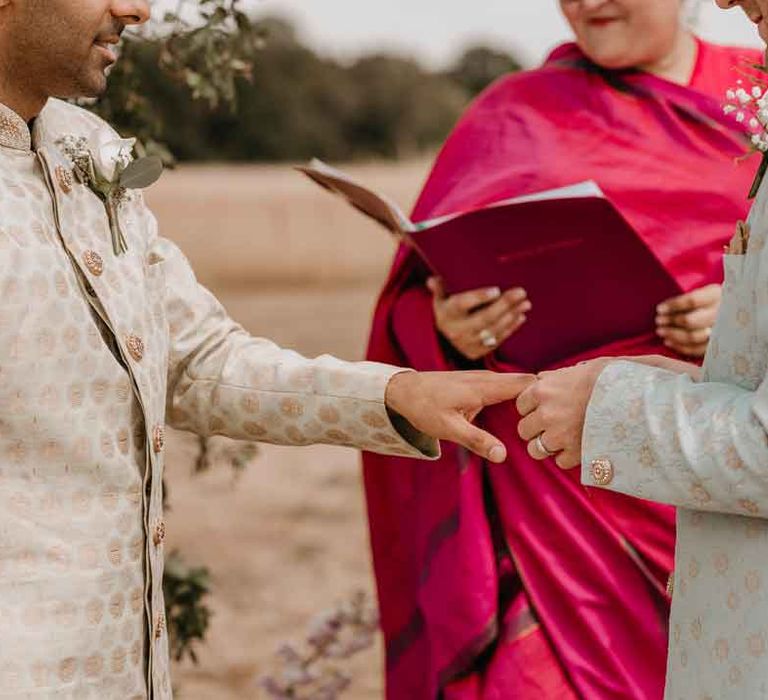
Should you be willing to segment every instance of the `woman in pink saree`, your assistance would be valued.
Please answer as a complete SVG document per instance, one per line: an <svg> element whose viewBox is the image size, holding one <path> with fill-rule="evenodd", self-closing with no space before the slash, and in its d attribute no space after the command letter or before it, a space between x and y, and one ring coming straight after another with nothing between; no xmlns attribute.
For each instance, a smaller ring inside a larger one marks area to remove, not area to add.
<svg viewBox="0 0 768 700"><path fill-rule="evenodd" d="M365 476L374 560L386 649L387 697L391 700L653 700L663 695L669 600L666 587L674 556L674 517L668 508L582 487L574 473L545 468L531 459L517 433L513 406L486 410L480 421L508 443L509 460L494 467L448 445L438 466L365 455ZM738 81L740 71L761 59L756 52L718 47L698 40L682 27L680 0L560 0L579 42L558 47L539 69L501 79L472 105L444 146L412 215L418 221L525 194L595 179L688 294L660 308L658 333L560 360L556 367L596 356L665 353L702 354L718 302L719 260L736 221L744 216L756 162L739 159L748 149L744 134L720 107L726 90ZM484 290L447 299L413 252L401 248L375 314L368 358L428 370L486 366L512 371L491 351L537 311L523 290Z"/></svg>

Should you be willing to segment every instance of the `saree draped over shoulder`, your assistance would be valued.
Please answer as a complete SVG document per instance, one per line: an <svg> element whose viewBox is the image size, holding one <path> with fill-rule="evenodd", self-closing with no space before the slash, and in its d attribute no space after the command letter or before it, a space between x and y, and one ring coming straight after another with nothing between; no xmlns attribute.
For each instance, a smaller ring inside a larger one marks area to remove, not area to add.
<svg viewBox="0 0 768 700"><path fill-rule="evenodd" d="M516 433L517 416L512 406L486 410L480 421L509 445L508 463L494 467L449 446L438 464L422 465L391 457L365 456L364 465L373 552L386 646L387 696L389 700L584 699L654 700L663 694L669 603L665 587L673 565L674 513L670 508L580 486L578 471L565 472L531 461ZM747 63L760 61L757 52L717 47L700 41L698 62L690 84L684 87L641 72L608 73L591 64L573 44L559 47L539 69L500 79L472 105L445 144L414 210L417 221L529 193L594 179L685 290L720 281L722 247L749 207L746 198L758 160L742 158L749 148L735 122L722 114L722 98ZM423 265L408 248L401 249L380 299L373 324L369 359L443 371L461 364L436 331ZM596 356L662 353L665 347L651 334L609 347L597 347L580 357L562 357L555 367ZM515 371L491 356L486 365L504 371Z"/></svg>

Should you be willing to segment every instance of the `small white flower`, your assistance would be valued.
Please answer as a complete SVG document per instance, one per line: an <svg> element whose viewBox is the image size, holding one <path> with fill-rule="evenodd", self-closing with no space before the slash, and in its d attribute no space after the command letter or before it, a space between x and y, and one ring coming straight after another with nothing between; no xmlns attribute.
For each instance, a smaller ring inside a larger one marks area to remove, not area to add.
<svg viewBox="0 0 768 700"><path fill-rule="evenodd" d="M754 86L752 89L752 95L755 99L759 99L763 96L763 92L761 88L758 86Z"/></svg>
<svg viewBox="0 0 768 700"><path fill-rule="evenodd" d="M730 104L724 106L723 110L726 115L732 114L733 112L737 111L737 107L734 105L730 105Z"/></svg>
<svg viewBox="0 0 768 700"><path fill-rule="evenodd" d="M88 145L95 168L101 177L111 183L115 177L117 166L126 164L136 142L135 138L127 139L117 138L105 128L95 128L88 137Z"/></svg>
<svg viewBox="0 0 768 700"><path fill-rule="evenodd" d="M761 137L757 134L753 134L751 138L752 144L758 147L761 141Z"/></svg>
<svg viewBox="0 0 768 700"><path fill-rule="evenodd" d="M737 122L741 123L745 121L746 116L744 112L738 112L735 118Z"/></svg>
<svg viewBox="0 0 768 700"><path fill-rule="evenodd" d="M736 94L734 90L730 89L726 92L726 97L728 101L732 101L731 102L736 100Z"/></svg>
<svg viewBox="0 0 768 700"><path fill-rule="evenodd" d="M749 127L752 129L758 129L761 125L757 118L751 118L749 122Z"/></svg>
<svg viewBox="0 0 768 700"><path fill-rule="evenodd" d="M742 87L736 91L736 96L739 102L743 105L747 105L752 101L752 97Z"/></svg>

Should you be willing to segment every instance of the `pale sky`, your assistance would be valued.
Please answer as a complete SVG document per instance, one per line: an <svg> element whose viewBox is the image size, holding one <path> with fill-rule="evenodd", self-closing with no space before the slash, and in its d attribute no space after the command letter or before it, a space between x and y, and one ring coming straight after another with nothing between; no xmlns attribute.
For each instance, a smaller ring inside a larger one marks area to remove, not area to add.
<svg viewBox="0 0 768 700"><path fill-rule="evenodd" d="M569 31L559 14L555 0L446 0L252 0L251 5L260 12L278 14L294 19L300 28L301 35L309 44L327 55L346 58L374 49L388 49L405 51L434 67L441 67L459 54L464 46L477 39L514 51L528 63L539 62L552 46L569 37ZM719 42L759 45L756 32L739 10L724 12L715 8L713 0L703 0L699 25L701 35Z"/></svg>

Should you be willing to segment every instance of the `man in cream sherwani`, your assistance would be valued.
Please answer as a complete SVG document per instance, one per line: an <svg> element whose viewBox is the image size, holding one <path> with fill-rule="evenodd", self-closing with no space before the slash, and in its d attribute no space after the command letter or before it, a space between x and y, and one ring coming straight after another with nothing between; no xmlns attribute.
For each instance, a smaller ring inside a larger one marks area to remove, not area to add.
<svg viewBox="0 0 768 700"><path fill-rule="evenodd" d="M146 0L0 0L0 697L117 700L172 697L162 587L164 526L162 510L164 423L205 434L289 444L330 443L414 457L435 456L437 438L454 439L496 462L505 459L504 445L468 423L484 405L511 397L528 380L483 373L422 375L372 363L350 364L327 357L311 361L244 332L197 281L180 251L157 233L155 220L136 193L120 207L119 218L129 249L122 255L114 254L105 204L73 175L73 165L59 148L61 138L99 135L98 142L117 136L95 116L51 96L99 95L106 85L105 70L116 59L112 49L126 25L144 22L150 13Z"/></svg>
<svg viewBox="0 0 768 700"><path fill-rule="evenodd" d="M759 191L747 224L740 223L725 258L724 297L703 370L662 357L636 358L631 361L600 360L544 375L518 398L518 408L523 417L518 430L537 459L553 458L562 469L582 464L582 483L679 507L678 530L666 695L669 700L756 700L768 697L768 180ZM740 5L768 41L768 0L716 0L723 9ZM664 317L676 311L662 308Z"/></svg>

